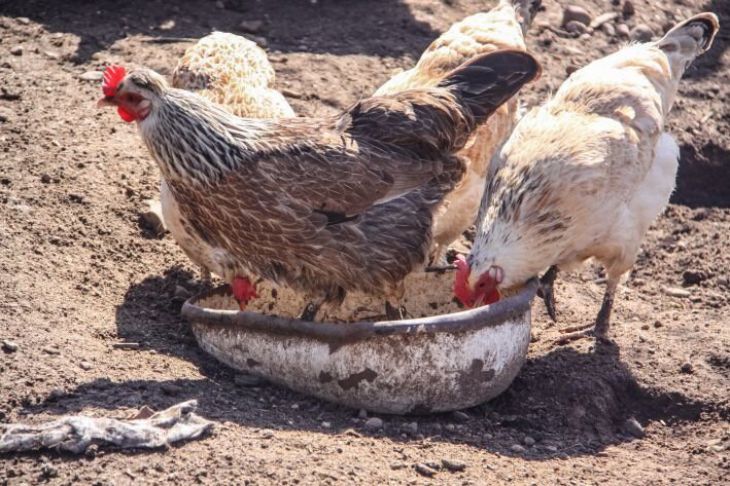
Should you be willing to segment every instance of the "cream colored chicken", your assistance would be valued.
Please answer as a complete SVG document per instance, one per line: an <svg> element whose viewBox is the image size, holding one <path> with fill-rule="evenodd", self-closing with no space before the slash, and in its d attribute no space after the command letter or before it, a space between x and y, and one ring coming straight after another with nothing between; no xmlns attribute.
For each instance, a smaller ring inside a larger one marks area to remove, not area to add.
<svg viewBox="0 0 730 486"><path fill-rule="evenodd" d="M395 76L377 90L376 95L392 94L409 89L432 87L437 85L445 75L466 61L479 55L503 49L526 49L524 35L539 5L540 0L501 0L492 11L472 15L453 25L429 46L414 67ZM475 220L484 189L490 159L511 132L517 119L518 101L516 96L497 110L487 122L478 128L465 147L458 153L466 160L467 170L461 182L445 200L435 214L433 249L431 253L431 261L440 260L449 244L458 238Z"/></svg>
<svg viewBox="0 0 730 486"><path fill-rule="evenodd" d="M628 46L575 72L546 104L529 112L520 122L498 155L499 170L489 182L478 220L478 233L468 260L459 262L454 291L461 301L471 306L499 299L499 292L518 288L547 268L554 266L565 270L593 256L606 267L607 287L594 330L568 335L561 342L593 333L599 337L606 337L615 293L621 276L632 268L642 239L649 226L665 207L674 188L680 150L672 136L665 132L665 122L676 96L681 77L692 61L710 47L719 27L717 16L704 12L676 26L659 41Z"/></svg>
<svg viewBox="0 0 730 486"><path fill-rule="evenodd" d="M172 83L174 87L196 92L211 101L219 104L235 115L248 118L276 119L294 117L295 113L282 94L274 89L275 73L264 50L248 39L230 33L214 32L200 40L186 51L173 72ZM204 242L190 236L190 224L181 217L177 203L171 195L168 185L163 179L160 188L161 209L166 226L175 240L192 261L201 267L202 275L207 279L214 264L206 258L211 252L201 246Z"/></svg>

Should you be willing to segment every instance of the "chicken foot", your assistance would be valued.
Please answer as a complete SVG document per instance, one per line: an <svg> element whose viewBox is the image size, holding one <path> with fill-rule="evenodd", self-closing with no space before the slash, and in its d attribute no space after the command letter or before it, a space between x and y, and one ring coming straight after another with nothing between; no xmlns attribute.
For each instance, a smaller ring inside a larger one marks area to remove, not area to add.
<svg viewBox="0 0 730 486"><path fill-rule="evenodd" d="M554 283L556 279L558 271L558 267L553 264L540 279L540 286L538 290L538 295L544 300L547 312L552 321L556 323L556 313L554 293Z"/></svg>
<svg viewBox="0 0 730 486"><path fill-rule="evenodd" d="M320 300L316 300L308 302L301 314L299 318L301 320L310 322L314 320L322 305L324 301Z"/></svg>
<svg viewBox="0 0 730 486"><path fill-rule="evenodd" d="M558 345L564 345L582 338L595 337L597 341L608 342L609 340L607 336L610 323L610 319L616 291L619 283L620 275L619 277L609 278L607 282L607 287L604 295L602 304L595 321L594 325L567 328L560 331L563 335L554 342Z"/></svg>
<svg viewBox="0 0 730 486"><path fill-rule="evenodd" d="M389 301L385 300L385 312L387 320L400 320L406 318L406 309L402 306L398 308L394 307Z"/></svg>

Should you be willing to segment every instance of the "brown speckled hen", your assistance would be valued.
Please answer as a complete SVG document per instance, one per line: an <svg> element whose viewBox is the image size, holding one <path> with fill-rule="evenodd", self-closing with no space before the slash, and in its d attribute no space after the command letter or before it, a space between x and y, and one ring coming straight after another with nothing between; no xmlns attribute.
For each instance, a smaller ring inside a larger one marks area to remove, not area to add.
<svg viewBox="0 0 730 486"><path fill-rule="evenodd" d="M539 73L539 65L529 54L518 51L501 51L481 56L448 74L437 87L363 99L337 117L266 120L238 118L196 94L169 87L163 78L150 70L138 70L127 75L121 67L107 69L101 104L115 106L124 120L137 120L140 133L156 162L189 227L189 232L207 243L212 270L230 283L242 307L256 292L243 276L251 273L304 292L313 299L302 317L313 318L321 303L342 301L347 291L354 290L399 299L404 277L424 263L431 243L434 210L462 177L465 163L454 153L463 147L475 127Z"/></svg>

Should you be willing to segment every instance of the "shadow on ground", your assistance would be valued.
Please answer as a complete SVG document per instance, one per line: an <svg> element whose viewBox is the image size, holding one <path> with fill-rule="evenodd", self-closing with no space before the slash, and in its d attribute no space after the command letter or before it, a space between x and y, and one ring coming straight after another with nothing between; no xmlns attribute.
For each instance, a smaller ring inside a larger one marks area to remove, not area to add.
<svg viewBox="0 0 730 486"><path fill-rule="evenodd" d="M645 387L638 383L621 360L619 348L610 344L598 346L592 352L582 353L570 347L558 347L541 356L530 358L509 390L493 401L458 414L451 413L412 417L385 417L385 428L374 435L384 435L395 441L429 440L457 443L530 460L545 460L553 458L596 454L608 446L634 440L642 432L629 422L633 419L646 426L659 421L670 427L706 419L706 414L719 414L726 419L730 418L730 411L720 405L692 400L678 393L668 393ZM109 381L105 379L83 384L61 396L56 396L39 404L26 407L25 413L49 412L55 414L75 413L88 408L113 410L148 406L159 410L184 400L198 399L200 414L215 421L236 423L253 428L314 431L327 434L347 433L351 435L367 435L357 411L311 398L275 385L240 378L238 373L218 363L198 349L187 327L178 316L180 301L170 298L177 286L192 285L189 273L173 268L163 277L152 277L130 288L117 313L118 336L141 344L140 353L153 349L194 363L205 378L199 379ZM514 444L530 444L535 439L535 445L521 449ZM331 428L323 427L322 422L330 422Z"/></svg>
<svg viewBox="0 0 730 486"><path fill-rule="evenodd" d="M224 1L225 8L219 8L214 1L203 2L187 0L172 2L157 0L99 1L73 0L61 2L49 2L45 0L21 0L4 2L1 14L13 17L25 17L42 24L51 32L73 33L81 38L74 60L78 63L87 62L94 53L107 49L117 41L131 35L140 35L156 37L184 37L199 38L214 30L241 32L239 26L242 20L263 22L261 29L255 29L255 35L265 36L270 49L288 52L300 51L339 54L362 54L384 56L419 55L430 41L438 35L427 24L416 20L407 6L396 0L346 1L324 0L315 4L307 1L269 0L264 2L237 0ZM166 22L166 30L159 29Z"/></svg>

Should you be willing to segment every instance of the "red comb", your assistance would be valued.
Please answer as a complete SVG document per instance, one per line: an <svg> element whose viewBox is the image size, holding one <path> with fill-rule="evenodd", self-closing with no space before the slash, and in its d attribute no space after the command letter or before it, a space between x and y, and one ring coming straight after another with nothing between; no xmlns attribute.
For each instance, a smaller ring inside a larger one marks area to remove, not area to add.
<svg viewBox="0 0 730 486"><path fill-rule="evenodd" d="M102 90L105 96L109 97L115 95L118 84L123 80L126 75L126 71L124 67L116 65L111 65L104 70Z"/></svg>
<svg viewBox="0 0 730 486"><path fill-rule="evenodd" d="M471 271L468 264L462 255L458 255L455 260L454 263L457 268L453 290L455 295L462 304L469 307L473 307L472 297L471 292L468 287L468 278Z"/></svg>

